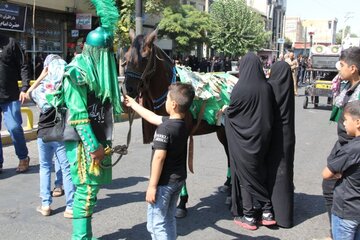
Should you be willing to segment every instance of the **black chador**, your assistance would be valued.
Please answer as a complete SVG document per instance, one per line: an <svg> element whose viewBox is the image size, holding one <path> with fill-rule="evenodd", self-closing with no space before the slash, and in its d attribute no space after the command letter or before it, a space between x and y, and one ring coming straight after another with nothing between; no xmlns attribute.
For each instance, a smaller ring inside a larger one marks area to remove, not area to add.
<svg viewBox="0 0 360 240"><path fill-rule="evenodd" d="M239 80L232 90L230 104L226 112L225 128L229 147L230 163L232 175L232 213L236 216L243 216L254 217L254 210L253 206L260 202L263 211L271 211L271 204L265 180L265 159L269 149L273 119L273 94L270 86L267 82L262 68L260 59L253 53L247 53L241 60L239 68Z"/></svg>
<svg viewBox="0 0 360 240"><path fill-rule="evenodd" d="M295 139L294 116L295 109L294 102L294 93L292 75L289 65L286 62L282 61L280 62L276 62L271 68L270 78L268 82L271 86L275 97L275 110L274 121L270 151L267 160L267 180L269 193L272 201L275 218L279 226L288 228L293 226L294 189L293 178Z"/></svg>

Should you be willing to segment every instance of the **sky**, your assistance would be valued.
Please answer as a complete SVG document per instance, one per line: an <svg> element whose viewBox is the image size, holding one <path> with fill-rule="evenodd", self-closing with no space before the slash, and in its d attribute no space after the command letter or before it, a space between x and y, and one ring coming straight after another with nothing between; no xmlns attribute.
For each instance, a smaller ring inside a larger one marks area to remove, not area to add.
<svg viewBox="0 0 360 240"><path fill-rule="evenodd" d="M360 0L287 0L286 16L295 16L299 17L303 20L308 19L330 19L337 18L338 22L337 31L344 28L345 16L348 15L349 17L346 22L346 26L351 26L351 32L358 35L360 38Z"/></svg>

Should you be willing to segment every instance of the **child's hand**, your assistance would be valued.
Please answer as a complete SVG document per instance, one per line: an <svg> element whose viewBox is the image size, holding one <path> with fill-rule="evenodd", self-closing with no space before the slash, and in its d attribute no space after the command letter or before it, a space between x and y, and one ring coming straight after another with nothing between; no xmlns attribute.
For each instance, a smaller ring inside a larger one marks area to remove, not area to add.
<svg viewBox="0 0 360 240"><path fill-rule="evenodd" d="M342 174L341 173L337 173L334 175L334 179L341 179L342 178Z"/></svg>
<svg viewBox="0 0 360 240"><path fill-rule="evenodd" d="M146 202L151 203L149 204L154 204L156 200L155 195L156 197L156 191L157 191L156 187L151 187L149 186L146 193Z"/></svg>
<svg viewBox="0 0 360 240"><path fill-rule="evenodd" d="M135 99L134 99L131 97L127 95L126 94L124 101L124 102L127 107L132 107L134 103L136 103Z"/></svg>

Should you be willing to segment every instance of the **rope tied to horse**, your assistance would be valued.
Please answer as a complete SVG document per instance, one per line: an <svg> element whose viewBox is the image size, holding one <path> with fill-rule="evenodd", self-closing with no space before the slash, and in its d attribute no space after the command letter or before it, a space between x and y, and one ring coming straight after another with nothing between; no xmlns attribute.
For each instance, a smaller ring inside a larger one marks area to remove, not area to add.
<svg viewBox="0 0 360 240"><path fill-rule="evenodd" d="M135 112L133 111L129 108L128 112L129 128L127 136L127 143L124 145L117 145L111 148L112 147L108 146L104 149L105 155L112 155L115 153L119 155L117 159L114 163L107 165L103 164L103 162L100 162L100 166L105 169L111 168L115 166L122 158L125 155L127 155L129 146L131 141L131 132L133 120L134 120Z"/></svg>

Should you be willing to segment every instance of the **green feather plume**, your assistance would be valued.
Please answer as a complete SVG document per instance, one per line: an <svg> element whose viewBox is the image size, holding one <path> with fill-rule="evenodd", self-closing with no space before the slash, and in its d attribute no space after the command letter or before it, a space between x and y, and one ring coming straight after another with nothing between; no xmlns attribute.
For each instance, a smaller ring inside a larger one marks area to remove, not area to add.
<svg viewBox="0 0 360 240"><path fill-rule="evenodd" d="M118 9L117 8L114 0L91 0L91 1L95 8L98 16L100 17L101 25L104 28L110 33L113 34L113 32L116 27L119 17Z"/></svg>

